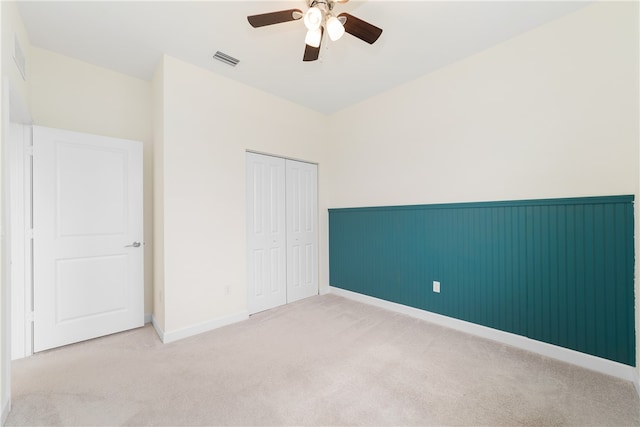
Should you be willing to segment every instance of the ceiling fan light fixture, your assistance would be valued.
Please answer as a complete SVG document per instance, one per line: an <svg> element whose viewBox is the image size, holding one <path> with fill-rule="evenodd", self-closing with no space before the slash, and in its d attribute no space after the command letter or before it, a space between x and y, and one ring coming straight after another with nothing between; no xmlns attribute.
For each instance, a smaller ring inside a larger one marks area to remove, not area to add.
<svg viewBox="0 0 640 427"><path fill-rule="evenodd" d="M319 29L322 23L323 16L322 11L317 7L315 6L308 9L304 16L304 23L308 30L314 30Z"/></svg>
<svg viewBox="0 0 640 427"><path fill-rule="evenodd" d="M308 30L308 31L305 38L305 43L310 46L316 48L318 48L320 45L322 33L320 28L318 28L314 30Z"/></svg>
<svg viewBox="0 0 640 427"><path fill-rule="evenodd" d="M344 27L340 20L334 16L332 16L327 20L326 27L327 31L331 40L336 41L340 39L344 35L345 31Z"/></svg>
<svg viewBox="0 0 640 427"><path fill-rule="evenodd" d="M304 13L299 9L289 9L247 16L250 25L255 28L302 19L307 29L305 37L305 48L303 58L305 62L318 60L325 31L332 41L338 41L345 32L369 44L373 44L380 36L383 30L346 12L334 14L334 6L338 3L345 3L350 0L305 0L308 8Z"/></svg>

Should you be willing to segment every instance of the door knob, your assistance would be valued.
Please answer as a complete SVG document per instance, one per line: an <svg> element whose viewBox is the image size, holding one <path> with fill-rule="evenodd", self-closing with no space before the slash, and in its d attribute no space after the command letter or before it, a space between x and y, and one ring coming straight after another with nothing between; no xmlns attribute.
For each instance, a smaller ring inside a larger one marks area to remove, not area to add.
<svg viewBox="0 0 640 427"><path fill-rule="evenodd" d="M133 242L132 244L124 246L127 247L134 247L136 248L141 246L141 243L139 242Z"/></svg>

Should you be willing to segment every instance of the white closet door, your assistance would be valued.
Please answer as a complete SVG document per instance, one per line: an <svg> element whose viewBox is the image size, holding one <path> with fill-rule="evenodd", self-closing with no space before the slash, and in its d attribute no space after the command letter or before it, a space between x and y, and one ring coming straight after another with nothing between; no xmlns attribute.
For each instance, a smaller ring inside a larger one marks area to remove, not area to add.
<svg viewBox="0 0 640 427"><path fill-rule="evenodd" d="M302 162L286 160L287 252L287 301L291 302L318 294L318 287L317 200L317 165Z"/></svg>
<svg viewBox="0 0 640 427"><path fill-rule="evenodd" d="M284 159L250 153L246 153L247 193L248 273L248 309L251 314L285 304L287 300L286 277L286 243L285 208L285 163Z"/></svg>
<svg viewBox="0 0 640 427"><path fill-rule="evenodd" d="M33 127L34 297L34 352L142 326L144 321L142 186L142 144L138 142L104 137L41 127Z"/></svg>

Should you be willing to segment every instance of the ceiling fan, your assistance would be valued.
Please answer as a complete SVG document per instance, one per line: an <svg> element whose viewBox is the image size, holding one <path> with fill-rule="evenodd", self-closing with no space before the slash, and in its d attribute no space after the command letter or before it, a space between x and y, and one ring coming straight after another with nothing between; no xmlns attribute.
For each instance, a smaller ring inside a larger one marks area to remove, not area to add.
<svg viewBox="0 0 640 427"><path fill-rule="evenodd" d="M305 49L302 61L314 61L319 58L320 48L325 29L332 41L336 41L346 32L370 44L374 43L379 37L383 30L348 13L334 14L333 9L336 3L345 3L350 0L307 0L308 10L304 13L299 9L290 9L248 16L249 23L255 28L297 20L302 18L308 31L305 40Z"/></svg>

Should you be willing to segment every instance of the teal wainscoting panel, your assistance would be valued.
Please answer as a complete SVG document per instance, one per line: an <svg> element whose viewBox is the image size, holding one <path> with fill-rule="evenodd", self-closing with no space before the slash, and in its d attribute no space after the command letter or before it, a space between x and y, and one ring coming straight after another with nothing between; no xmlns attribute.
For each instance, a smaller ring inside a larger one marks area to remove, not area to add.
<svg viewBox="0 0 640 427"><path fill-rule="evenodd" d="M330 284L336 287L517 334L629 365L635 366L634 291L633 196L606 196L600 197L339 209L329 209L329 226ZM440 294L432 291L432 281L441 281Z"/></svg>

